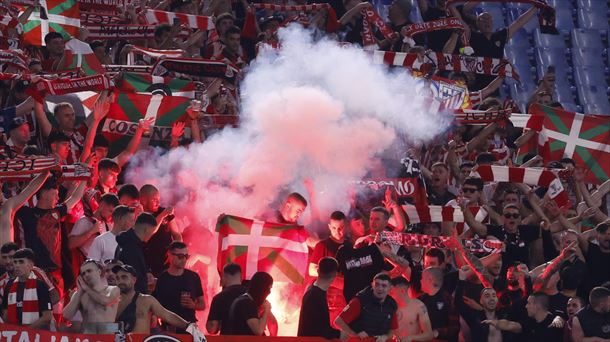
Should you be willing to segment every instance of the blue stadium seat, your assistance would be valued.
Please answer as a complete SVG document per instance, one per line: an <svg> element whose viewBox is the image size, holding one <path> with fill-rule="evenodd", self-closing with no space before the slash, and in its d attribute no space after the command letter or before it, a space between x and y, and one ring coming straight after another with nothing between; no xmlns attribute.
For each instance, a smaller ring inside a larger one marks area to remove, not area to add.
<svg viewBox="0 0 610 342"><path fill-rule="evenodd" d="M409 16L412 22L415 23L419 23L423 22L423 21L419 7L416 3L414 3L411 10L410 16Z"/></svg>
<svg viewBox="0 0 610 342"><path fill-rule="evenodd" d="M584 105L584 112L588 114L609 115L610 111L610 103L606 100L601 99L595 102L591 102Z"/></svg>
<svg viewBox="0 0 610 342"><path fill-rule="evenodd" d="M604 57L604 50L600 48L583 48L572 48L572 61L575 66L590 66L599 68L599 70L603 70L605 66Z"/></svg>
<svg viewBox="0 0 610 342"><path fill-rule="evenodd" d="M607 14L607 13L609 9L607 4L606 1L602 0L576 0L576 4L579 9L583 9L591 11L594 11L602 13Z"/></svg>
<svg viewBox="0 0 610 342"><path fill-rule="evenodd" d="M585 48L604 49L601 37L599 31L595 30L591 30L579 28L577 28L571 31L571 35L572 43L574 47Z"/></svg>
<svg viewBox="0 0 610 342"><path fill-rule="evenodd" d="M556 67L557 71L559 71L562 69L567 71L569 68L567 61L566 55L566 51L564 49L556 48L535 48L535 59L537 65L546 68L552 65Z"/></svg>
<svg viewBox="0 0 610 342"><path fill-rule="evenodd" d="M527 104L536 88L527 86L523 84L519 84L515 82L509 85L511 97L519 106L522 111L526 113L527 107L526 109Z"/></svg>
<svg viewBox="0 0 610 342"><path fill-rule="evenodd" d="M574 71L575 81L577 86L581 86L585 85L590 86L594 86L598 88L603 88L605 93L608 89L608 85L606 81L603 73L601 73L598 67L593 67L584 65L586 66L575 66Z"/></svg>
<svg viewBox="0 0 610 342"><path fill-rule="evenodd" d="M509 25L513 22L522 14L528 9L524 9L510 8L507 11L507 24ZM536 17L534 17L528 23L527 22L523 28L529 33L530 33L535 29L539 27L538 21Z"/></svg>
<svg viewBox="0 0 610 342"><path fill-rule="evenodd" d="M547 34L540 33L540 29L535 29L533 33L535 45L538 47L544 47L559 48L566 49L565 40L561 34L557 35Z"/></svg>
<svg viewBox="0 0 610 342"><path fill-rule="evenodd" d="M505 48L505 57L510 63L514 65L518 64L523 65L529 65L529 61L531 59L529 58L527 50L522 48L510 46Z"/></svg>
<svg viewBox="0 0 610 342"><path fill-rule="evenodd" d="M566 34L570 32L574 27L575 11L570 0L554 0L550 1L547 1L550 5L554 7L556 12L556 26L562 33Z"/></svg>
<svg viewBox="0 0 610 342"><path fill-rule="evenodd" d="M575 89L574 89L564 82L556 78L554 96L554 98L562 104L567 103L573 103L574 99L573 90L575 91Z"/></svg>
<svg viewBox="0 0 610 342"><path fill-rule="evenodd" d="M609 29L608 18L607 13L605 12L590 11L582 9L578 9L577 13L578 17L579 26L580 28L600 30L605 32Z"/></svg>
<svg viewBox="0 0 610 342"><path fill-rule="evenodd" d="M507 43L507 46L511 46L511 48L515 48L530 49L532 48L531 44L528 38L527 32L523 29L519 29Z"/></svg>
<svg viewBox="0 0 610 342"><path fill-rule="evenodd" d="M579 110L577 105L573 103L569 102L563 102L559 101L564 109L568 111L577 112L581 111Z"/></svg>

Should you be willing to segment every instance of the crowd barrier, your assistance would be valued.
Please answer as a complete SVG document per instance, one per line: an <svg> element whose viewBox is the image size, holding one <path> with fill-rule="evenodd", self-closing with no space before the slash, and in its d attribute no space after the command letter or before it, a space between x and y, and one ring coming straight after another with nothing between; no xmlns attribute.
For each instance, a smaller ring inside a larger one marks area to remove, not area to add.
<svg viewBox="0 0 610 342"><path fill-rule="evenodd" d="M81 334L30 329L29 327L6 324L0 324L0 342L118 342L122 341L129 342L194 342L191 335L171 334L128 334L123 337L112 334ZM208 342L214 342L309 342L327 342L332 340L315 337L270 337L248 336L206 336ZM373 342L374 338L364 339L353 338L347 341ZM341 341L337 339L331 341ZM437 342L443 341L435 340Z"/></svg>

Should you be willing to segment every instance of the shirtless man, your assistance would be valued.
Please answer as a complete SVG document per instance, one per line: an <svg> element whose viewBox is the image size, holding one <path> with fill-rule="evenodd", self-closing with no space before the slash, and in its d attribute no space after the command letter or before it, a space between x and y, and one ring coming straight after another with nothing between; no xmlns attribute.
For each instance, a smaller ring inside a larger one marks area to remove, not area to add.
<svg viewBox="0 0 610 342"><path fill-rule="evenodd" d="M197 332L203 336L194 323L189 323L173 312L166 309L152 296L139 293L134 290L137 273L135 269L129 265L117 265L111 270L117 275L117 284L121 293L121 298L119 303L116 321L122 321L124 325L124 333L150 333L150 327L151 317L153 314L172 326L185 330L193 335L196 341L201 341L198 339Z"/></svg>
<svg viewBox="0 0 610 342"><path fill-rule="evenodd" d="M433 334L430 321L426 307L420 300L410 298L408 294L409 292L409 284L406 279L402 277L392 279L392 288L390 294L396 301L398 305L397 316L399 327L395 334L400 338L399 342L424 341L428 341L433 339Z"/></svg>
<svg viewBox="0 0 610 342"><path fill-rule="evenodd" d="M118 331L118 326L115 322L116 315L119 302L120 291L118 287L108 285L103 277L104 267L98 262L90 259L81 264L80 274L77 280L77 290L72 296L70 302L64 309L63 315L70 319L74 317L79 310L81 312L83 320L83 333L100 334L114 333Z"/></svg>

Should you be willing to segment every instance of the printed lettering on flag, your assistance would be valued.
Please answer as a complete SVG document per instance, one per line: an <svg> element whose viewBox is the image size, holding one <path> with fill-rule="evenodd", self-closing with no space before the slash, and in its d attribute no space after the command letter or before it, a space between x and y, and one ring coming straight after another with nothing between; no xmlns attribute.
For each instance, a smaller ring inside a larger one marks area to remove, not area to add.
<svg viewBox="0 0 610 342"><path fill-rule="evenodd" d="M219 233L219 243L217 263L219 271L229 262L237 263L241 266L246 279L250 279L257 271L269 272L275 281L298 283L303 283L307 269L308 255L308 248L305 242L308 236L307 231L300 225L272 223L227 215L219 217L215 230Z"/></svg>
<svg viewBox="0 0 610 342"><path fill-rule="evenodd" d="M103 134L110 142L109 155L115 155L125 148L135 133L140 119L150 118L154 118L154 123L149 136L149 141L152 146L166 146L171 139L171 127L177 121L186 121L188 117L186 113L186 110L190 104L190 98L175 96L151 95L132 93L117 93L115 102L111 104L110 108L102 129ZM185 135L190 137L190 130L185 129Z"/></svg>

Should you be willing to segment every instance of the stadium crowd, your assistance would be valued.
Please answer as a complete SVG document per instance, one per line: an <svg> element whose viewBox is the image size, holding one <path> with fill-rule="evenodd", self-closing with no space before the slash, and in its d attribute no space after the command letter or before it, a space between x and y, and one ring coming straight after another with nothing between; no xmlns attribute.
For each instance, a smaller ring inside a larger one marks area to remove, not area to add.
<svg viewBox="0 0 610 342"><path fill-rule="evenodd" d="M335 211L326 219L313 216L310 224L325 232L311 246L305 288L301 288L302 300L298 335L332 338L374 337L381 342L395 337L401 341L610 341L610 222L608 218L610 181L607 177L594 184L587 180L587 167L568 157L547 162L534 151L518 158L517 150L535 137L534 132L514 127L506 115L484 125L455 124L447 134L422 146L414 146L399 160L380 158L366 179L412 179L418 199L404 197L393 186L359 189L347 212ZM39 329L56 329L93 334L162 331L182 333L196 331L197 311L210 310L205 325L208 334L259 335L277 333L268 298L274 279L263 271L246 280L239 264L227 263L222 270L222 290L206 303L200 275L186 268L191 241L184 241L172 207L161 207L161 191L149 183L139 187L121 181L132 156L147 145L153 122L149 119L136 119L130 141L117 150L101 131L116 96L104 89L86 118L76 118L78 109L68 102L55 103L49 111L48 94L30 91L42 80L65 72L68 38L56 29L44 34L44 47L28 44L21 38L34 12L42 18L45 7L37 0L28 5L6 0L0 6L2 15L19 23L14 26L1 22L3 51L23 50L28 62L24 70L3 59L3 76L1 83L3 140L0 155L6 169L14 168L15 160L54 158L59 165L84 165L92 170L86 178L73 177L45 169L18 180L14 174L0 172L3 193L0 220L0 295L3 322ZM210 117L239 116L239 81L260 49L279 48L278 28L292 22L308 27L316 39L329 38L345 44L366 45L372 36L377 50L416 53L422 60L427 51L460 54L472 49L474 56L504 59L504 48L514 36L542 11L537 0L521 1L528 7L509 26L495 30L491 13L473 11L481 3L438 0L394 0L389 4L385 26L362 19L375 5L357 0L330 1L318 8L265 7L242 1L144 0L117 7L112 23L146 25L146 9L214 17L213 30L189 28L180 19L156 25L152 38L95 40L85 25L76 33L102 65L152 66L163 50L181 51L181 57L219 61L241 72L239 77L201 77L170 74L201 85L186 112L186 120L174 122L165 149L202 142L222 128L219 121L210 122ZM413 71L414 75L430 81L438 77L468 89L468 107L489 112L519 112L540 105L563 108L555 95L556 68L548 67L523 107L499 95L505 76L439 70ZM548 186L482 179L476 170L489 165L551 170L559 176L568 200L560 204ZM307 196L293 192L264 220L294 225L307 208L315 208L315 188ZM463 212L463 222L414 222L403 206L423 199L426 205L450 207ZM426 22L455 17L463 24L457 29L431 30L411 37L407 29L415 9ZM384 239L384 232L421 234L431 237L446 236L442 248L426 243L400 246ZM470 249L468 241L501 241L501 248L486 251ZM171 95L170 85L153 84L144 92ZM111 74L114 84L120 84L129 67Z"/></svg>

